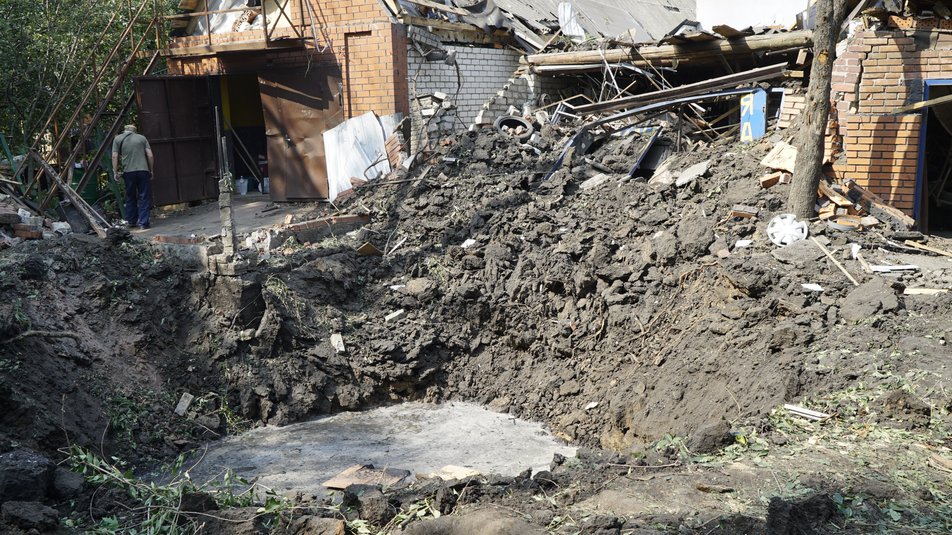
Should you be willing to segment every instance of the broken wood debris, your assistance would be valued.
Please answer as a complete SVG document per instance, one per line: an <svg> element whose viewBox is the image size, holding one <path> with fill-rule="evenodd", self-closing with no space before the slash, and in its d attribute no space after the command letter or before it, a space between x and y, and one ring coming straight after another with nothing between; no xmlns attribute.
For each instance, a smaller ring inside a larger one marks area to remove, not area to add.
<svg viewBox="0 0 952 535"><path fill-rule="evenodd" d="M674 45L645 46L630 48L626 47L606 50L590 50L528 55L521 60L535 71L540 73L540 67L554 66L560 69L568 66L614 64L622 62L637 67L647 67L653 65L669 65L673 62L695 62L705 60L719 61L723 57L727 58L772 50L800 49L812 46L813 32L808 30L765 35L742 36L729 40L725 39L696 43L681 43Z"/></svg>
<svg viewBox="0 0 952 535"><path fill-rule="evenodd" d="M57 184L58 188L63 192L76 209L80 212L100 238L106 238L106 230L112 227L110 223L94 209L70 186L61 180L59 175L42 157L38 152L32 151L30 154L42 168L46 175Z"/></svg>
<svg viewBox="0 0 952 535"><path fill-rule="evenodd" d="M729 215L729 219L748 219L755 218L759 215L759 210L757 207L739 204L733 206Z"/></svg>
<svg viewBox="0 0 952 535"><path fill-rule="evenodd" d="M904 242L907 246L923 251L929 252L943 256L952 257L952 252L937 248L927 245L911 240L905 240Z"/></svg>
<svg viewBox="0 0 952 535"><path fill-rule="evenodd" d="M779 184L785 184L789 183L793 176L790 173L782 171L775 171L760 178L759 182L763 189L768 189Z"/></svg>
<svg viewBox="0 0 952 535"><path fill-rule="evenodd" d="M924 295L931 296L944 294L949 292L949 289L933 288L906 288L902 291L904 295Z"/></svg>
<svg viewBox="0 0 952 535"><path fill-rule="evenodd" d="M860 284L833 255L816 237L811 237L811 239L817 246L851 282L855 286L860 286Z"/></svg>
<svg viewBox="0 0 952 535"><path fill-rule="evenodd" d="M343 490L352 485L380 485L385 489L399 487L412 475L409 471L389 468L381 469L375 468L373 464L351 466L325 482L322 485L330 489Z"/></svg>

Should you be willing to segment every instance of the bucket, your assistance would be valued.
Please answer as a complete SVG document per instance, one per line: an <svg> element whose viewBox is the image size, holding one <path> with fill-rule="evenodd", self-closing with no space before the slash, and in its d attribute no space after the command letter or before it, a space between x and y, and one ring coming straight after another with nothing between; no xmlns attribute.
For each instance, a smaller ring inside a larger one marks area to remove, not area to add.
<svg viewBox="0 0 952 535"><path fill-rule="evenodd" d="M269 192L269 178L266 176L264 176L259 184L259 191L263 194L268 194Z"/></svg>
<svg viewBox="0 0 952 535"><path fill-rule="evenodd" d="M246 195L248 190L248 180L245 178L240 178L235 180L236 188L238 195Z"/></svg>

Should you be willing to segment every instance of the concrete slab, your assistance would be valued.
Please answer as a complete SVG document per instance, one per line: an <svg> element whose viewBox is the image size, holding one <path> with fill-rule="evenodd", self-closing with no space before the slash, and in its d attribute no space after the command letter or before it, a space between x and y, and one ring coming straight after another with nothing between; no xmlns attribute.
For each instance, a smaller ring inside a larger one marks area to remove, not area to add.
<svg viewBox="0 0 952 535"><path fill-rule="evenodd" d="M200 464L189 472L194 481L203 482L219 475L227 468L248 479L257 478L260 484L279 491L294 489L321 495L327 491L320 484L353 465L371 464L379 468L407 469L414 473L433 473L448 465L473 469L484 474L494 473L513 476L528 468L547 469L554 453L574 457L575 448L560 444L541 424L520 420L468 403L450 403L440 404L407 403L363 412L350 412L283 427L264 427L211 444Z"/></svg>

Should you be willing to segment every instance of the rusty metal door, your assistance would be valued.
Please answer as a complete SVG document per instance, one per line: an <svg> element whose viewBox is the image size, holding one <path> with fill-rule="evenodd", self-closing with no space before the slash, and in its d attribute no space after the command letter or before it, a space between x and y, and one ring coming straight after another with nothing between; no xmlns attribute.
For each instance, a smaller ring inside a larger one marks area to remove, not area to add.
<svg viewBox="0 0 952 535"><path fill-rule="evenodd" d="M154 204L158 206L216 198L218 193L213 97L209 78L204 76L151 76L135 78L141 133L149 140L155 159L153 187Z"/></svg>
<svg viewBox="0 0 952 535"><path fill-rule="evenodd" d="M338 125L343 120L342 103L342 79L338 67L313 67L305 68L270 70L258 73L267 140L270 192L272 199L278 201L327 198L328 188L325 153L322 135L324 131Z"/></svg>

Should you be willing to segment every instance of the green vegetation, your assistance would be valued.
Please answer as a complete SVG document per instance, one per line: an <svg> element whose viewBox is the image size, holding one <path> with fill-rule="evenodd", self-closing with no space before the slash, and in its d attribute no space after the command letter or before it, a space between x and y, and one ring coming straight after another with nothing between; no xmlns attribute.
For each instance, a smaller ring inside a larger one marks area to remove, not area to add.
<svg viewBox="0 0 952 535"><path fill-rule="evenodd" d="M137 478L120 459L114 458L109 462L82 448L74 445L64 451L73 470L83 474L89 483L122 491L129 500L119 513L98 519L96 524L89 526L80 526L78 520L70 519L65 522L68 526L85 528L86 532L97 535L129 534L172 535L187 535L197 532L202 515L207 519L208 514L183 511L182 506L185 495L201 493L210 495L220 507L247 507L258 506L255 517L275 517L292 508L289 502L268 489L262 489L244 479L227 472L218 480L199 485L192 481L186 468L184 455L179 457L168 469L172 478L166 483L147 482Z"/></svg>

